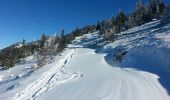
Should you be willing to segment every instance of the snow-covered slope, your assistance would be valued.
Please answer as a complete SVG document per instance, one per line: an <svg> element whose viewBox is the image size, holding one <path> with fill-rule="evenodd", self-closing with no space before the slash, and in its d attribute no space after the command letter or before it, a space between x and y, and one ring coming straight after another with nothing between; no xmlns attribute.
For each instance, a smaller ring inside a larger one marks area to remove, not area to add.
<svg viewBox="0 0 170 100"><path fill-rule="evenodd" d="M96 54L94 50L90 49L82 48L76 49L76 53L69 65L67 70L69 71L69 70L82 73L83 77L78 80L70 82L68 82L60 86L55 88L43 95L38 98L38 100L55 100L56 98L59 100L169 100L169 96L167 95L166 91L160 84L157 80L158 76L153 74L141 71L132 70L124 69L113 67L107 64L104 58L105 54Z"/></svg>
<svg viewBox="0 0 170 100"><path fill-rule="evenodd" d="M66 51L60 56L56 56L54 62L50 63L38 70L33 70L31 66L35 64L34 60L31 56L27 58L26 64L17 66L8 70L0 71L0 100L58 100L170 100L170 42L170 24L165 26L159 27L155 27L160 21L156 21L137 27L121 33L116 41L112 43L105 42L102 37L98 36L97 32L78 37L68 47Z"/></svg>
<svg viewBox="0 0 170 100"><path fill-rule="evenodd" d="M66 66L64 65L67 65L74 54L75 50L73 49L68 49L60 56L55 57L55 61L52 62L43 67L43 68L36 70L32 67L35 67L36 66L35 61L33 57L30 57L26 58L26 63L22 65L16 65L16 67L14 67L8 70L1 71L0 74L0 100L28 100L37 98L38 96L42 94L46 91L48 91L55 86L66 82L70 80L78 79L82 75L79 73L65 72L64 70Z"/></svg>

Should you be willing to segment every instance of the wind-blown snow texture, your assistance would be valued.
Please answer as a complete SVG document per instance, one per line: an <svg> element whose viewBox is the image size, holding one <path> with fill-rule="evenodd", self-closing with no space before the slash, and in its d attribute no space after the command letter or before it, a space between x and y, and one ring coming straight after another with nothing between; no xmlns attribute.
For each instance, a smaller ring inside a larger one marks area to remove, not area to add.
<svg viewBox="0 0 170 100"><path fill-rule="evenodd" d="M50 63L38 70L33 70L31 66L35 64L35 61L33 57L28 57L26 60L26 64L20 65L15 65L17 66L8 70L4 70L0 71L0 100L58 100L170 100L170 32L170 24L161 27L157 27L160 21L155 21L129 30L121 33L119 37L115 42L111 43L105 42L102 37L98 36L97 32L79 37L74 40L72 44L69 45L66 51L64 51L63 55L55 57L54 62ZM121 60L116 60L116 55L123 53Z"/></svg>

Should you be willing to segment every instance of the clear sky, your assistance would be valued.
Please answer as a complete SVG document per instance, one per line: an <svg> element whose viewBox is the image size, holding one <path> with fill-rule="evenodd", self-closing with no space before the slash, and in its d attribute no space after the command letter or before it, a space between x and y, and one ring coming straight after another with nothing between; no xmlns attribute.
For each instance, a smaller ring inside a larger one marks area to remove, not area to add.
<svg viewBox="0 0 170 100"><path fill-rule="evenodd" d="M0 0L0 49L5 47L17 41L22 41L23 37L24 38L28 41L35 40L33 39L38 39L42 32L43 33L50 34L55 32L58 33L64 28L66 32L70 32L78 26L82 26L90 24L95 24L100 20L106 19L117 14L120 8L127 13L132 11L134 8L137 0ZM143 0L143 2L147 2L149 0ZM167 2L170 0L165 0L163 1Z"/></svg>

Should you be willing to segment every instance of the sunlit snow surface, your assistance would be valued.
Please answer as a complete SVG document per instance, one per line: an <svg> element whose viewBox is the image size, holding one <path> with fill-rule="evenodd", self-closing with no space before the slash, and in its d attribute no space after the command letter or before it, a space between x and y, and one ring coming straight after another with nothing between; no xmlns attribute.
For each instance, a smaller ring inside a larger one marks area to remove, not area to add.
<svg viewBox="0 0 170 100"><path fill-rule="evenodd" d="M155 21L150 23L137 27L121 33L119 37L115 42L111 43L103 41L102 37L98 36L97 32L79 37L76 38L61 55L56 56L53 62L48 64L40 69L35 70L31 67L35 64L35 59L31 56L26 59L26 64L17 65L11 69L5 70L0 71L0 100L170 100L170 32L170 25L159 27L155 27L160 21ZM123 57L121 62L115 60L115 55L121 51L126 51L127 53Z"/></svg>

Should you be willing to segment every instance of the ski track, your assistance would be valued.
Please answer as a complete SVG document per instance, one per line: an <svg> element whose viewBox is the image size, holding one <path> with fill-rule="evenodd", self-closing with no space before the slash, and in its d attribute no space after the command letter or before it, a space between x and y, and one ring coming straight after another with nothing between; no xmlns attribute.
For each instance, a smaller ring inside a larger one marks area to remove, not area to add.
<svg viewBox="0 0 170 100"><path fill-rule="evenodd" d="M12 99L8 98L11 100L34 100L39 96L48 91L52 89L56 86L60 84L64 83L71 80L77 79L83 76L79 73L72 73L64 72L65 68L70 61L74 55L76 51L76 49L72 49L64 58L65 59L60 59L59 63L56 64L60 64L53 67L53 68L46 72L42 74L42 76L37 80L31 84L26 87L26 89L25 89L19 93L17 93ZM66 79L64 80L60 80L61 77L66 77Z"/></svg>
<svg viewBox="0 0 170 100"><path fill-rule="evenodd" d="M103 55L97 54L93 50L84 48L77 48L78 52L77 50L76 56L71 60L75 63L70 62L70 66L77 70L82 70L84 76L81 80L73 81L75 82L69 84L65 84L65 86L61 86L61 87L48 92L48 93L43 95L38 98L38 100L46 100L50 98L48 97L54 97L49 99L51 100L56 100L53 98L57 98L60 100L67 100L69 96L69 100L169 100L164 91L162 87L157 80L157 76L153 74L133 69L119 68L115 68L117 67L110 68L106 63L101 61L103 59ZM98 84L98 80L102 80L99 82ZM96 64L96 60L98 61ZM76 68L74 68L75 66L76 64ZM87 64L90 63L90 65ZM88 65L83 65L86 64Z"/></svg>

